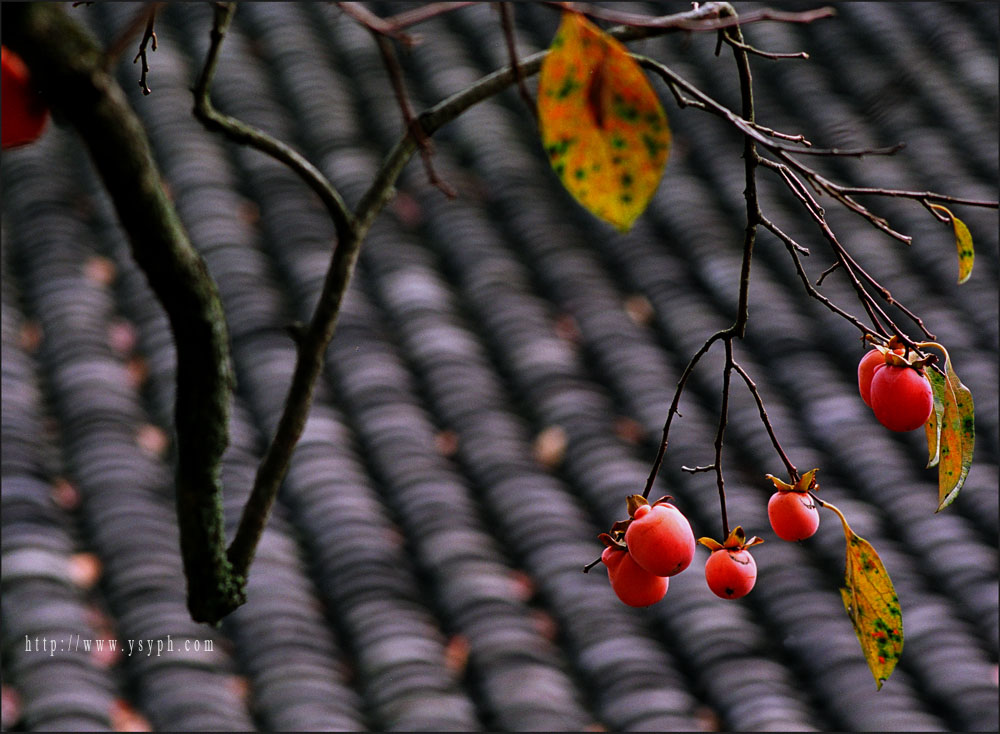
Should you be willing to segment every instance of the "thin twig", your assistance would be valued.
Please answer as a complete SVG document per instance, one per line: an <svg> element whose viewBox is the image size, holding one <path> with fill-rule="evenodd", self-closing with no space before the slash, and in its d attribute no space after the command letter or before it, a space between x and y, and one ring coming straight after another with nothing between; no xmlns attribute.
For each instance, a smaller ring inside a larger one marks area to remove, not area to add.
<svg viewBox="0 0 1000 734"><path fill-rule="evenodd" d="M725 482L722 465L722 453L724 442L724 436L728 421L728 410L731 374L734 362L733 358L732 335L724 339L725 347L725 364L723 370L723 382L718 426L714 443L715 451L714 465L716 476L716 482L720 500L721 519L723 530L722 538L727 538L730 532L725 491Z"/></svg>
<svg viewBox="0 0 1000 734"><path fill-rule="evenodd" d="M235 9L235 3L216 3L216 19L211 32L211 43L204 66L194 88L194 115L207 129L222 133L235 142L249 146L263 152L288 166L319 196L334 222L339 237L344 238L353 228L355 223L350 211L340 194L327 178L311 163L291 147L260 130L217 111L212 104L209 93L214 77L223 41Z"/></svg>
<svg viewBox="0 0 1000 734"><path fill-rule="evenodd" d="M785 59L810 59L809 54L805 52L793 52L789 53L769 52L758 49L750 45L731 38L726 38L725 42L734 47L739 48L747 53L774 60Z"/></svg>
<svg viewBox="0 0 1000 734"><path fill-rule="evenodd" d="M386 18L376 15L359 3L353 2L339 2L335 4L355 20L366 26L370 31L395 38L405 43L412 44L416 40L400 32L405 28L418 24L437 16L465 7L476 4L475 2L432 2L410 10L404 11Z"/></svg>
<svg viewBox="0 0 1000 734"><path fill-rule="evenodd" d="M693 474L698 473L714 471L716 468L716 464L712 464L708 465L699 465L694 467L690 467L683 465L680 468L682 471Z"/></svg>
<svg viewBox="0 0 1000 734"><path fill-rule="evenodd" d="M383 36L389 36L407 45L413 45L413 38L402 31L401 27L387 21L371 11L360 2L337 2L336 5L345 13L375 34Z"/></svg>
<svg viewBox="0 0 1000 734"><path fill-rule="evenodd" d="M864 334L879 334L855 317L834 304L814 287L805 271L797 251L797 247L801 247L795 240L785 233L765 216L761 215L761 224L781 239L786 245L792 258L798 275L807 293L813 298L819 301L828 308L855 326Z"/></svg>
<svg viewBox="0 0 1000 734"><path fill-rule="evenodd" d="M806 147L811 147L814 145L801 134L792 134L780 132L768 127L762 125L754 121L753 127L766 135L787 141L800 143Z"/></svg>
<svg viewBox="0 0 1000 734"><path fill-rule="evenodd" d="M891 189L864 187L855 187L841 186L830 182L831 187L846 195L875 195L887 197L909 198L921 201L931 201L966 205L971 206L997 209L1000 204L997 200L985 200L951 196L929 191L915 191Z"/></svg>
<svg viewBox="0 0 1000 734"><path fill-rule="evenodd" d="M598 6L583 2L573 2L572 9L592 17L632 28L639 32L655 30L714 31L768 20L792 23L809 23L835 15L834 7L825 7L803 12L787 12L764 8L740 16L718 17L720 12L728 3L712 2L704 3L687 13L656 17L613 10L605 6ZM565 2L546 2L544 4L565 10ZM642 36L632 36L627 40L636 40Z"/></svg>
<svg viewBox="0 0 1000 734"><path fill-rule="evenodd" d="M678 381L670 407L663 428L661 440L643 491L643 497L648 498L662 463L669 441L669 433L674 415L679 415L678 407L680 399L689 378L699 361L709 350L715 341L726 336L727 331L719 331L708 338L688 362Z"/></svg>
<svg viewBox="0 0 1000 734"><path fill-rule="evenodd" d="M755 383L741 365L733 360L732 367L743 379L757 404L761 419L776 451L788 470L791 481L794 482L798 480L799 476L796 468L792 463L778 440L765 408L763 401Z"/></svg>
<svg viewBox="0 0 1000 734"><path fill-rule="evenodd" d="M152 92L147 83L147 77L149 69L147 54L147 47L151 40L153 52L157 51L157 38L154 29L157 8L155 5L148 10L148 17L143 36L139 46L139 52L133 60L133 64L141 59L141 73L139 83L144 95L148 95Z"/></svg>
<svg viewBox="0 0 1000 734"><path fill-rule="evenodd" d="M840 261L837 261L823 271L817 279L815 284L817 287L821 286L824 280L831 274L841 267Z"/></svg>
<svg viewBox="0 0 1000 734"><path fill-rule="evenodd" d="M433 147L428 136L424 132L415 117L406 91L401 68L390 40L383 35L373 32L373 36L379 49L384 65L388 73L398 105L402 115L405 128L412 133L417 143L429 182L440 190L450 199L456 198L457 193L452 187L439 177L433 165Z"/></svg>
<svg viewBox="0 0 1000 734"><path fill-rule="evenodd" d="M125 27L109 45L104 53L103 66L105 70L109 69L131 44L134 38L148 23L148 15L157 11L164 2L152 2L143 5L136 13Z"/></svg>
<svg viewBox="0 0 1000 734"><path fill-rule="evenodd" d="M537 120L538 115L536 105L525 83L525 79L519 64L514 31L513 8L511 2L499 2L500 17L512 69L514 70L516 83L519 93L533 117Z"/></svg>
<svg viewBox="0 0 1000 734"><path fill-rule="evenodd" d="M644 67L654 72L667 83L676 85L701 102L706 110L724 118L746 135L750 136L758 143L767 149L776 152L781 151L798 154L829 157L862 157L872 155L892 155L904 147L902 143L878 148L845 149L833 148L810 148L786 144L759 131L752 122L734 113L679 75L674 71L660 62L634 52L631 56Z"/></svg>

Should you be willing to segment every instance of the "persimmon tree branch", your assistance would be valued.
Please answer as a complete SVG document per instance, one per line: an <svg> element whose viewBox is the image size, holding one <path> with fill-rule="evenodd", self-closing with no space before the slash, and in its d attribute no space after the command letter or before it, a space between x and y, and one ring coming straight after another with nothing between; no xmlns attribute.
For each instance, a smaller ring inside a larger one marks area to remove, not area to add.
<svg viewBox="0 0 1000 734"><path fill-rule="evenodd" d="M192 244L166 192L145 131L120 87L104 68L104 54L94 37L65 13L60 3L3 3L4 42L23 57L48 105L77 129L110 196L136 259L168 316L177 351L176 428L176 489L181 548L188 585L189 610L196 621L215 621L245 601L245 585L236 577L226 556L219 465L228 441L229 396L233 380L230 369L226 321L215 283Z"/></svg>
<svg viewBox="0 0 1000 734"><path fill-rule="evenodd" d="M403 29L469 3L432 3L382 19L357 2L337 4L374 33L390 72L406 122L403 134L385 157L353 211L330 181L293 147L212 107L210 91L236 3L216 3L208 53L195 89L194 113L207 129L263 152L288 166L318 195L335 225L337 240L319 299L309 323L298 333L296 362L282 416L266 450L231 545L225 545L218 463L227 443L229 394L232 386L225 321L215 286L165 194L143 131L122 92L102 66L106 61L95 41L53 3L20 5L3 4L12 47L24 56L51 106L78 128L111 195L139 263L168 314L177 344L178 370L176 417L178 454L177 501L189 605L193 619L215 623L244 601L247 575L273 503L307 419L317 381L362 244L372 223L394 194L394 185L404 166L440 127L484 100L538 72L547 50L518 61L509 22L505 22L511 63L415 116L410 108L386 37L413 42ZM747 216L737 309L733 325L710 336L689 362L680 379L664 427L663 438L645 490L647 496L661 464L671 424L685 386L696 365L718 340L725 343L723 406L717 436L715 465L724 529L728 529L721 458L732 370L741 376L754 396L769 436L793 476L794 467L780 448L755 385L734 357L734 340L744 338L749 317L749 278L757 227L762 224L785 242L805 283L809 284L798 256L806 250L763 217L756 194L756 168L764 163L778 171L824 227L823 212L801 179L865 216L852 197L884 191L843 187L820 176L794 156L861 156L899 149L847 150L813 148L804 137L771 130L755 122L748 53L774 58L788 56L757 51L742 40L741 24L767 19L805 23L832 14L831 8L788 14L764 8L739 18L727 3L706 3L686 12L656 18L634 17L585 5L576 7L599 17L630 23L607 31L624 42L678 30L717 31L735 52L743 105L737 116L657 62L643 62L661 76L680 102L723 116L743 134ZM913 198L926 206L932 201L974 203L928 192L887 191L883 195ZM862 280L874 285L832 238L840 265L866 292ZM862 297L876 326L880 318L895 327L880 308ZM141 51L153 39L150 10ZM775 155L775 162L760 157L758 146Z"/></svg>

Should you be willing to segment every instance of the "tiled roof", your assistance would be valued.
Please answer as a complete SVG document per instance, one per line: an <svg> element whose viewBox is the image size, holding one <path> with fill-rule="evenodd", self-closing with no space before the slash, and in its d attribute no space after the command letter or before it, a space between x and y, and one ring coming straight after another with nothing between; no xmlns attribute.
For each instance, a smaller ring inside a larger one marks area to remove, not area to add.
<svg viewBox="0 0 1000 734"><path fill-rule="evenodd" d="M927 469L923 433L888 434L857 397L855 369L862 350L855 328L806 295L783 244L762 232L753 263L749 328L735 355L759 387L784 448L800 469L819 467L822 492L880 552L901 599L907 640L897 671L878 693L842 605L844 534L828 512L816 537L795 545L774 538L766 518L767 474L782 471L751 396L734 383L725 452L729 517L768 541L754 550L760 573L755 591L739 602L716 599L703 581L705 549L652 608L633 610L615 599L603 568L580 573L601 551L596 535L624 514L624 496L642 490L680 371L706 338L734 318L744 219L739 138L720 121L664 96L675 140L665 179L633 231L621 236L577 208L552 176L521 98L511 89L448 124L435 138L434 166L460 195L448 201L413 160L364 246L307 426L251 571L248 602L214 630L187 616L174 510L170 447L175 364L166 318L132 259L110 204L75 134L56 123L37 144L3 154L2 660L4 729L311 730L772 730L998 730L998 252L996 211L960 207L978 248L973 277L959 287L952 234L916 203L892 199L872 204L915 241L909 248L828 204L829 218L851 253L939 336L976 399L977 456L959 499L936 515L937 473ZM829 147L909 144L897 156L818 162L846 182L997 199L997 5L993 3L837 3L837 17L807 25L760 23L746 29L748 42L770 51L809 51L811 61L752 59L759 121ZM223 479L231 531L280 412L296 354L287 324L308 318L322 284L335 229L316 198L282 164L205 132L191 114L191 86L208 44L209 5L170 4L158 17L147 98L126 51L119 75L146 127L178 210L219 285L229 323L237 385ZM212 93L219 108L296 145L355 203L401 128L399 111L371 35L328 3L241 3ZM417 107L432 104L507 61L502 32L491 4L481 3L419 25L420 43L400 56ZM713 475L680 470L712 459L719 404L721 348L705 357L687 387L655 496L670 493L701 535L718 535L718 497ZM678 34L634 44L733 107L738 93L731 58L714 56L714 34ZM815 228L772 175L760 172L764 212L812 250L805 263L814 280L833 260ZM547 46L559 16L550 6L517 4L518 44L524 54ZM107 43L136 16L137 3L68 7ZM822 288L838 305L860 313L846 280L833 273ZM125 651L97 652L98 639L117 639Z"/></svg>

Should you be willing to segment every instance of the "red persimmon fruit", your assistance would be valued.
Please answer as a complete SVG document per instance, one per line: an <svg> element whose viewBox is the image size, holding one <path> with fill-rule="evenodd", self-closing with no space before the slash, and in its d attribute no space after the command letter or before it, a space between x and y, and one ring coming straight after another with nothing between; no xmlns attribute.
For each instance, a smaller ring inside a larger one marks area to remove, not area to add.
<svg viewBox="0 0 1000 734"><path fill-rule="evenodd" d="M610 547L606 547L602 553L601 559L607 568L612 589L621 601L629 606L638 607L648 606L659 601L665 596L668 586L668 579L650 573L637 564L628 551Z"/></svg>
<svg viewBox="0 0 1000 734"><path fill-rule="evenodd" d="M810 537L815 534L819 524L820 516L815 503L807 492L783 491L779 490L772 495L768 503L768 515L771 526L777 536L785 541L799 541Z"/></svg>
<svg viewBox="0 0 1000 734"><path fill-rule="evenodd" d="M933 392L929 381L921 370L909 367L899 367L887 364L875 369L871 384L871 406L878 421L888 429L898 432L906 432L922 427L930 416L933 409Z"/></svg>
<svg viewBox="0 0 1000 734"><path fill-rule="evenodd" d="M2 74L0 80L0 147L6 149L31 143L40 136L46 124L49 114L47 108L32 84L27 67L18 55L6 47L1 47L0 51Z"/></svg>
<svg viewBox="0 0 1000 734"><path fill-rule="evenodd" d="M694 556L696 543L690 523L679 509L667 502L659 502L652 505L641 505L636 508L625 534L625 541L630 554L643 569L658 576L669 577L681 572L689 566Z"/></svg>
<svg viewBox="0 0 1000 734"><path fill-rule="evenodd" d="M742 549L719 548L711 553L706 563L705 570L706 581L712 592L721 598L730 599L735 599L743 597L751 591L756 581L757 571L756 563L749 551Z"/></svg>

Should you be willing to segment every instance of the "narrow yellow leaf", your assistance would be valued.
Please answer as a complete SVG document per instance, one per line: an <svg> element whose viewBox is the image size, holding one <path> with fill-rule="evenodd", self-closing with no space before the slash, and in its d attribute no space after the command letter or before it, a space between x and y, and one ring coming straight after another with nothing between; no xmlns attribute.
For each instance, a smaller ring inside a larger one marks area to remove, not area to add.
<svg viewBox="0 0 1000 734"><path fill-rule="evenodd" d="M928 204L931 208L944 214L950 219L955 233L958 256L959 275L957 283L961 284L967 281L971 274L974 262L974 248L971 233L966 224L945 207L937 204Z"/></svg>
<svg viewBox="0 0 1000 734"><path fill-rule="evenodd" d="M596 216L626 232L645 209L661 180L672 140L665 113L645 74L623 45L576 12L564 10L561 23L539 72L538 107L541 141L553 167L565 187L579 203Z"/></svg>

